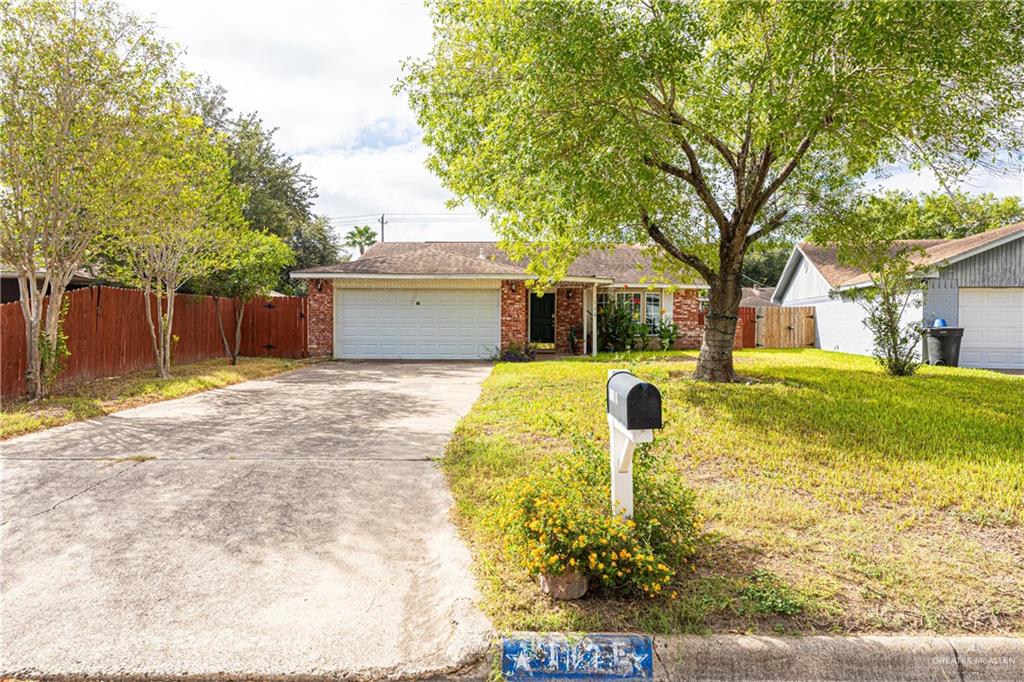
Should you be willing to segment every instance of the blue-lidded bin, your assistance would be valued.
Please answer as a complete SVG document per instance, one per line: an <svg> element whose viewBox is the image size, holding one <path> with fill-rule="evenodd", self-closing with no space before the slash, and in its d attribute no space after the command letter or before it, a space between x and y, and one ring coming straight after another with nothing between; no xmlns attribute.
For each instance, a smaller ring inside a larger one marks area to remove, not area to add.
<svg viewBox="0 0 1024 682"><path fill-rule="evenodd" d="M928 363L932 365L943 365L957 367L959 362L959 353L964 328L955 328L934 326L925 330L926 336L926 344Z"/></svg>

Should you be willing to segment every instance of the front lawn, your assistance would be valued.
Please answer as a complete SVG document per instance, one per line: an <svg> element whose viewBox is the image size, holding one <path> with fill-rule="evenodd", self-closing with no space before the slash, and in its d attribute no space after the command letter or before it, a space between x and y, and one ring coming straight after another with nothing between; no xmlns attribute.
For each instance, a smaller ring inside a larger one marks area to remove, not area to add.
<svg viewBox="0 0 1024 682"><path fill-rule="evenodd" d="M487 611L499 629L632 630L659 632L935 632L1024 633L1024 378L976 370L924 367L915 378L889 378L868 358L810 350L738 351L736 368L751 384L711 385L690 379L695 354L659 354L497 365L473 410L460 422L443 463L455 497L457 520L473 547ZM653 447L676 464L696 493L705 533L696 563L672 586L679 598L626 600L596 593L578 602L555 602L542 596L528 577L503 555L500 535L485 522L502 484L531 470L549 453L568 450L572 433L589 435L606 447L604 387L608 368L623 367L656 384L663 392L665 424Z"/></svg>
<svg viewBox="0 0 1024 682"><path fill-rule="evenodd" d="M165 379L155 377L155 370L150 370L84 383L70 388L56 391L51 397L33 402L23 401L5 401L0 412L0 440L159 401L177 398L203 391L249 380L269 377L295 368L309 361L266 357L238 358L238 365L230 366L225 359L216 359L171 367L172 377Z"/></svg>

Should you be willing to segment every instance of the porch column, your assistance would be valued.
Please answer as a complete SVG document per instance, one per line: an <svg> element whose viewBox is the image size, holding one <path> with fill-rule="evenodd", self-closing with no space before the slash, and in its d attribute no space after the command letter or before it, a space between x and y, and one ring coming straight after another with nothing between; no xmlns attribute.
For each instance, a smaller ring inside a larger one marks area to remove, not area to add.
<svg viewBox="0 0 1024 682"><path fill-rule="evenodd" d="M581 286L580 290L582 313L582 332L584 344L583 345L583 355L586 355L587 351L586 343L588 328L588 322L587 309L588 305L585 286Z"/></svg>
<svg viewBox="0 0 1024 682"><path fill-rule="evenodd" d="M592 349L592 356L596 356L598 347L598 333L597 316L598 312L597 305L597 284L594 284L592 291L592 304L593 318Z"/></svg>

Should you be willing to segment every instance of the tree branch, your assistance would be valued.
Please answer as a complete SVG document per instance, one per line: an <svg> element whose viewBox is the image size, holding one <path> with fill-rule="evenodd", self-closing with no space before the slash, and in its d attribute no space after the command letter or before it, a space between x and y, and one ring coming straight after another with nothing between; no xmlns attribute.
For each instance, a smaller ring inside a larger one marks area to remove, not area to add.
<svg viewBox="0 0 1024 682"><path fill-rule="evenodd" d="M735 171L738 166L737 157L721 139L701 128L683 116L675 109L674 100L670 101L660 100L648 91L645 97L649 105L664 112L671 124L686 128L716 149L729 166Z"/></svg>
<svg viewBox="0 0 1024 682"><path fill-rule="evenodd" d="M766 222L761 229L756 232L747 235L744 241L744 252L756 241L776 230L781 227L789 213L789 209L783 209L770 218Z"/></svg>
<svg viewBox="0 0 1024 682"><path fill-rule="evenodd" d="M649 157L644 158L645 163L668 174L681 179L691 185L714 219L723 235L729 231L729 221L711 192L699 168L695 155L691 162L691 171L687 171L673 164ZM696 168L696 173L692 172Z"/></svg>
<svg viewBox="0 0 1024 682"><path fill-rule="evenodd" d="M697 271L709 285L717 278L717 273L698 257L684 252L667 237L658 225L651 220L649 215L645 210L641 212L641 221L647 233L651 239L677 260Z"/></svg>

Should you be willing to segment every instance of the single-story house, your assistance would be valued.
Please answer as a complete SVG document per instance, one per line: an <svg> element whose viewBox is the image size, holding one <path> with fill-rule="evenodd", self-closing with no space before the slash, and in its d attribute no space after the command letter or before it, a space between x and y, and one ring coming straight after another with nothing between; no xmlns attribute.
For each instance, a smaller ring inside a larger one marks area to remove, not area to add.
<svg viewBox="0 0 1024 682"><path fill-rule="evenodd" d="M903 320L929 327L938 319L944 319L949 327L964 327L960 356L960 366L999 369L1024 369L1024 222L959 239L904 241L895 246L922 250L910 258L925 270L919 287L913 294L915 305L908 307ZM773 300L785 306L815 306L817 346L823 349L870 355L873 344L871 334L863 324L864 312L858 303L830 298L830 292L872 285L869 273L838 263L835 248L805 243L794 248L773 295Z"/></svg>
<svg viewBox="0 0 1024 682"><path fill-rule="evenodd" d="M12 266L0 263L0 304L20 301L20 286L17 272ZM70 291L94 285L98 282L92 275L85 271L79 271L73 275L67 287L67 291ZM37 286L41 286L45 275L45 269L40 267L37 271ZM46 293L49 294L49 288Z"/></svg>
<svg viewBox="0 0 1024 682"><path fill-rule="evenodd" d="M562 280L541 291L532 291L525 285L534 279L522 263L512 261L494 242L385 242L371 246L358 260L291 272L292 278L308 280L308 343L310 355L349 359L475 359L491 357L500 346L532 343L560 352L571 352L570 333L575 327L577 339L591 339L586 352L595 353L601 346L594 327L594 310L613 297L632 307L652 328L659 318L673 319L680 327L679 347L699 347L701 336L699 291L707 286L690 281L668 282L654 270L641 248L623 245L607 250L596 250L575 260Z"/></svg>

